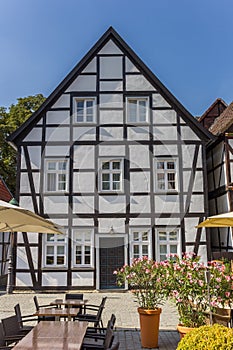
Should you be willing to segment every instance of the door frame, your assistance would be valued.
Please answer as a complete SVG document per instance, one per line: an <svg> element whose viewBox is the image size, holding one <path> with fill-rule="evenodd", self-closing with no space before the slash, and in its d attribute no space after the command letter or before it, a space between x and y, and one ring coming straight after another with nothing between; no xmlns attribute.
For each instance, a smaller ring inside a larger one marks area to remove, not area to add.
<svg viewBox="0 0 233 350"><path fill-rule="evenodd" d="M129 255L128 246L128 237L125 233L121 234L108 234L104 233L106 234L97 234L96 237L96 289L99 290L100 290L100 238L112 238L113 236L118 238L122 237L123 238L124 250L124 264L127 264L128 262L128 253Z"/></svg>

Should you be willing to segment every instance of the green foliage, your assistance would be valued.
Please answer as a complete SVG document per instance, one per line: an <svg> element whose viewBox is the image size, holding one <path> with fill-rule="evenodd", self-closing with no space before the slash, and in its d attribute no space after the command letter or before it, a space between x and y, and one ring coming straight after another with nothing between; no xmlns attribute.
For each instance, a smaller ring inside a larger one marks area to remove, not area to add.
<svg viewBox="0 0 233 350"><path fill-rule="evenodd" d="M212 325L214 326L202 326L187 333L178 344L177 350L197 350L195 349L202 350L233 350L233 329L217 324Z"/></svg>
<svg viewBox="0 0 233 350"><path fill-rule="evenodd" d="M134 259L131 265L125 265L113 273L117 276L117 282L120 287L127 282L129 287L133 292L137 298L140 307L147 309L157 309L162 302L164 298L165 288L165 270L163 264L155 261L145 256L141 258Z"/></svg>
<svg viewBox="0 0 233 350"><path fill-rule="evenodd" d="M6 141L7 137L25 122L40 106L44 102L45 98L42 94L38 94L34 96L30 96L23 98L19 98L17 104L12 104L8 110L4 107L0 107L0 174L4 179L9 188L13 195L15 194L16 180L16 152Z"/></svg>

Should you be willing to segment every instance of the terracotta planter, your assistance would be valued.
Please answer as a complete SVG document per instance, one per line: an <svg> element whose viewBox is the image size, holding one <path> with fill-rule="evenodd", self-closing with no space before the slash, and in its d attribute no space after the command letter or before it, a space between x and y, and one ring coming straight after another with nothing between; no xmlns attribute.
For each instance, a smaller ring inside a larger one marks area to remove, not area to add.
<svg viewBox="0 0 233 350"><path fill-rule="evenodd" d="M177 327L177 329L180 335L180 339L181 339L188 333L192 330L196 329L191 327L186 327L181 324L178 324Z"/></svg>
<svg viewBox="0 0 233 350"><path fill-rule="evenodd" d="M141 342L142 347L149 348L154 348L158 347L158 339L159 331L160 315L163 309L159 308L154 310L139 308L138 309L140 320Z"/></svg>

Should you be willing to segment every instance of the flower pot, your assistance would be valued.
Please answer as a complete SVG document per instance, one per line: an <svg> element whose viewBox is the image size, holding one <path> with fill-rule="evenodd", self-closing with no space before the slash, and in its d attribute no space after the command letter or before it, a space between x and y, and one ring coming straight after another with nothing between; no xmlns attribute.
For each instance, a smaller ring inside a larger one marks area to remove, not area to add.
<svg viewBox="0 0 233 350"><path fill-rule="evenodd" d="M188 333L192 330L196 329L191 327L186 327L181 324L178 324L177 327L177 329L180 335L180 339L181 339Z"/></svg>
<svg viewBox="0 0 233 350"><path fill-rule="evenodd" d="M140 320L141 342L142 347L149 348L154 348L158 347L159 323L160 321L160 314L163 310L160 308L154 310L139 308L138 309Z"/></svg>

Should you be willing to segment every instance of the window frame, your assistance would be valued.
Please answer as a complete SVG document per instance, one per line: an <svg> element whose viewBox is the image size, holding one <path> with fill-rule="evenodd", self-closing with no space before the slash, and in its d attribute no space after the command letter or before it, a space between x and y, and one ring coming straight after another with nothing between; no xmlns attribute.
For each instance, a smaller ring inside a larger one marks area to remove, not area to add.
<svg viewBox="0 0 233 350"><path fill-rule="evenodd" d="M99 192L102 193L123 193L124 189L124 159L115 157L113 158L100 158L99 161L99 182L98 180L99 186ZM102 169L102 164L105 163L109 163L111 164L115 162L120 162L120 168L118 169L113 169L113 165L108 169ZM110 189L103 189L103 184L102 175L104 174L109 174L110 176L109 181L104 181L105 183L109 182L110 184ZM117 181L113 179L113 174L117 174L120 173L120 181ZM113 185L114 181L115 183L119 182L120 184L120 189L113 189Z"/></svg>
<svg viewBox="0 0 233 350"><path fill-rule="evenodd" d="M126 119L128 124L149 124L149 96L130 96L126 97ZM136 105L137 112L136 115L136 120L134 121L129 120L129 100L133 100L137 102ZM146 119L145 121L141 121L140 119L139 108L139 101L146 101Z"/></svg>
<svg viewBox="0 0 233 350"><path fill-rule="evenodd" d="M130 233L129 237L130 241L129 247L130 245L130 259L131 263L135 258L140 258L144 256L149 256L147 257L152 258L152 245L151 247L152 240L152 236L151 229L145 227L145 228L140 227L140 228L134 227L136 228L130 228ZM139 255L138 257L134 256L134 248L137 244L139 247ZM148 249L148 254L143 254L143 245L147 245ZM143 233L147 233L148 234L148 238L146 241L142 240L142 235ZM134 233L139 233L139 239L138 241L134 240Z"/></svg>
<svg viewBox="0 0 233 350"><path fill-rule="evenodd" d="M68 159L64 158L46 158L45 161L45 168L44 172L45 180L45 192L48 193L58 193L56 192L63 193L68 192L69 180L69 163ZM49 190L48 187L48 182L49 184L48 178L48 174L55 174L55 189L53 190ZM61 175L64 174L66 175L65 185L65 189L59 189L59 175ZM50 163L56 163L56 168L54 169L48 169L48 164ZM66 168L65 170L61 169L59 169L59 167L58 163L66 163Z"/></svg>
<svg viewBox="0 0 233 350"><path fill-rule="evenodd" d="M80 125L81 124L88 124L88 125L92 124L96 124L97 111L96 98L97 97L89 96L81 96L77 97L77 96L73 98L73 118L74 124ZM79 121L77 120L78 116L77 111L77 103L80 101L84 101L85 106L84 107L84 119L83 121ZM86 105L87 101L93 101L93 120L91 121L87 121L87 107Z"/></svg>
<svg viewBox="0 0 233 350"><path fill-rule="evenodd" d="M46 234L42 236L44 236L43 247L43 264L44 268L57 268L55 269L62 268L66 268L67 266L67 239L65 233L64 235L52 234ZM47 254L47 247L49 247L50 246L54 248L53 259L54 257L54 263L52 264L48 264L47 261L47 257L53 254ZM64 264L57 264L57 258L60 256L64 256ZM59 254L57 248L62 246L63 248L64 246L64 254ZM50 241L47 240L50 235L54 235L54 239ZM63 239L64 240L60 241L59 241L62 237Z"/></svg>
<svg viewBox="0 0 233 350"><path fill-rule="evenodd" d="M180 230L181 229L172 227L170 228L166 227L164 228L157 228L157 234L156 232L157 237L156 242L157 242L156 247L156 260L159 261L164 261L162 260L161 259L161 255L165 255L166 254L161 254L160 250L160 246L165 244L168 249L167 250L166 255L164 260L168 259L167 258L166 256L170 254L174 254L174 252L171 252L170 248L173 243L173 246L175 242L177 249L176 255L181 256L181 249L180 234ZM168 237L171 232L176 232L177 234L177 239L175 240L170 240ZM161 233L166 233L166 239L162 241L159 238L159 234ZM160 242L163 242L163 244L160 244Z"/></svg>
<svg viewBox="0 0 233 350"><path fill-rule="evenodd" d="M73 264L72 264L74 268L94 268L94 233L93 229L86 228L80 229L82 228L73 228L72 233L72 243L73 241L72 248L73 253L72 256L73 260ZM79 246L77 245L81 245L81 257L82 263L77 265L76 260L76 246ZM90 264L85 264L85 246L89 246L90 248ZM83 237L82 238L81 243L76 241L76 232L80 232L81 233ZM90 240L85 242L84 236L86 233L90 234ZM85 243L89 242L89 244Z"/></svg>
<svg viewBox="0 0 233 350"><path fill-rule="evenodd" d="M178 159L173 157L169 158L164 157L162 158L155 158L154 166L155 172L155 191L158 192L178 192L178 183L179 185L178 178L178 173L179 175L178 168ZM158 169L157 164L162 162L166 164L168 164L166 163L173 162L175 166L174 171L171 170L173 169L168 169L166 165L166 168L162 169ZM174 182L175 184L175 188L169 188L168 183L169 185L168 175L169 173L173 173L175 174L175 178ZM164 174L164 180L165 188L163 189L159 188L158 184L159 184L158 178L157 175L159 174Z"/></svg>

